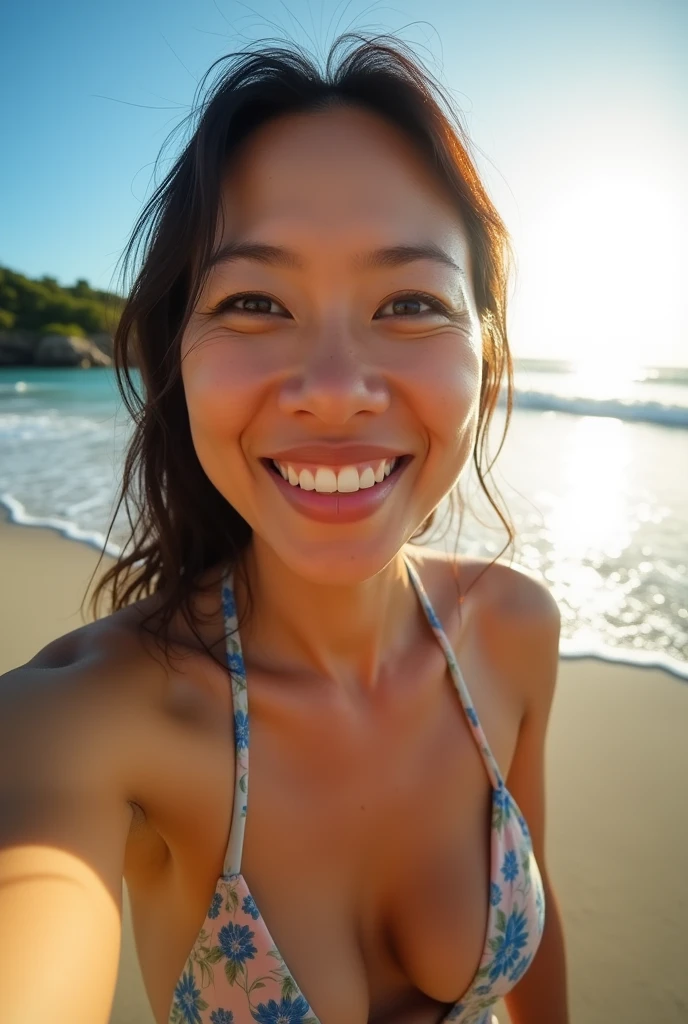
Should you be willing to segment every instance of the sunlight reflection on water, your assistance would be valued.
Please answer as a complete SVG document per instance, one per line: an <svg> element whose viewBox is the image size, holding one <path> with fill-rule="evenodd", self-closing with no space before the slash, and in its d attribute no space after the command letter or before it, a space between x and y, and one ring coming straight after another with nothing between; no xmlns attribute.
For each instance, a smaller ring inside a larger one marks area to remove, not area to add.
<svg viewBox="0 0 688 1024"><path fill-rule="evenodd" d="M599 552L606 558L618 558L631 541L633 531L628 500L628 473L632 461L629 436L620 420L582 417L572 427L568 434L566 450L561 453L560 470L556 497L536 495L541 504L549 503L548 528L543 536L559 549L561 559L579 559L592 549Z"/></svg>
<svg viewBox="0 0 688 1024"><path fill-rule="evenodd" d="M513 419L493 476L517 530L514 562L544 578L562 610L562 636L582 646L604 642L610 646L661 651L679 660L688 660L688 579L684 523L688 522L688 496L679 467L688 464L688 433L601 417L573 417L562 413L520 410ZM463 491L484 524L467 515L458 549L489 557L497 555L507 537L471 475ZM496 451L503 425L503 417L493 424L491 451ZM431 546L455 549L454 530Z"/></svg>

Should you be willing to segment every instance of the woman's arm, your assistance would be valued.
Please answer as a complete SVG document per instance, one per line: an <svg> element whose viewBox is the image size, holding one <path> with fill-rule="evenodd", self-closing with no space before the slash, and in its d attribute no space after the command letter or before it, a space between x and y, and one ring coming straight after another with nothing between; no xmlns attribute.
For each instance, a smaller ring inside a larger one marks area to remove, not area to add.
<svg viewBox="0 0 688 1024"><path fill-rule="evenodd" d="M30 1021L49 1020L53 1024L106 1024L110 1015L119 962L123 863L132 810L127 800L118 765L122 763L121 701L102 673L94 672L93 658L75 658L72 637L55 642L30 663L0 678L0 985L3 1024L26 1024Z"/></svg>

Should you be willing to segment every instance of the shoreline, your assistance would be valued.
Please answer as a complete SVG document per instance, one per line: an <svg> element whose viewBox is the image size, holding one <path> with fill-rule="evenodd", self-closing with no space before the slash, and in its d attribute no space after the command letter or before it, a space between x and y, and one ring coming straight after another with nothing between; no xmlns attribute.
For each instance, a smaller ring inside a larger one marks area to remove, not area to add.
<svg viewBox="0 0 688 1024"><path fill-rule="evenodd" d="M662 670L586 657L562 657L547 741L547 869L563 915L571 1024L644 1024L648 1021L679 1024L688 1020L688 977L685 971L684 936L688 902L688 877L685 870L685 851L688 846L688 814L685 809L685 781L688 776L688 690L683 679ZM94 548L50 530L18 526L0 512L0 561L3 571L0 593L0 673L24 662L48 642L82 624L79 606L99 556ZM137 962L127 893L124 885L123 928L119 973L110 1024L154 1024ZM494 1007L500 1024L510 1024L504 1005Z"/></svg>
<svg viewBox="0 0 688 1024"><path fill-rule="evenodd" d="M618 664L633 668L654 669L668 673L680 680L688 683L688 662L684 663L656 651L637 650L633 652L627 648L606 646L602 641L594 647L580 647L566 638L561 638L559 656L561 660L593 660L608 664ZM36 517L28 514L21 503L10 495L2 494L0 498L0 523L22 527L53 531L57 536L83 544L108 559L115 559L122 549L112 541L107 542L103 534L82 530L73 522L54 517Z"/></svg>

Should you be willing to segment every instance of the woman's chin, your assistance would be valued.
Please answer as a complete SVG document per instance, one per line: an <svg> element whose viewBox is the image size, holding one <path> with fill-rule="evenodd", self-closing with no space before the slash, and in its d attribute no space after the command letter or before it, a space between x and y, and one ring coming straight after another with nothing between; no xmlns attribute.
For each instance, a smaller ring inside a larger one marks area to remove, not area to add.
<svg viewBox="0 0 688 1024"><path fill-rule="evenodd" d="M380 536L358 541L326 540L319 542L313 537L308 543L299 542L295 537L293 541L271 544L270 560L277 558L293 574L310 583L326 587L351 586L371 579L383 570L400 552L408 539L401 534L396 540ZM262 547L267 541L258 539L258 544Z"/></svg>

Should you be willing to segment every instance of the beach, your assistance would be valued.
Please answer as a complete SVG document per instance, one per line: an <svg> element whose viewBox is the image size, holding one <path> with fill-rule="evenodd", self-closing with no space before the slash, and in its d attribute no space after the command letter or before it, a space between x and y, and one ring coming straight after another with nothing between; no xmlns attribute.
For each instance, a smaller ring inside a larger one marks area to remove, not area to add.
<svg viewBox="0 0 688 1024"><path fill-rule="evenodd" d="M688 1017L685 923L688 913L688 876L685 851L688 847L688 815L685 793L688 765L688 682L664 671L588 658L562 658L548 736L547 763L548 870L563 913L572 1024L684 1024ZM49 641L83 623L78 609L99 556L95 549L45 529L14 525L4 513L0 522L0 561L3 585L0 589L0 673L22 663ZM111 1024L152 1024L134 948L125 891L125 916L120 968ZM496 1007L500 1024L510 1024L505 1007Z"/></svg>

